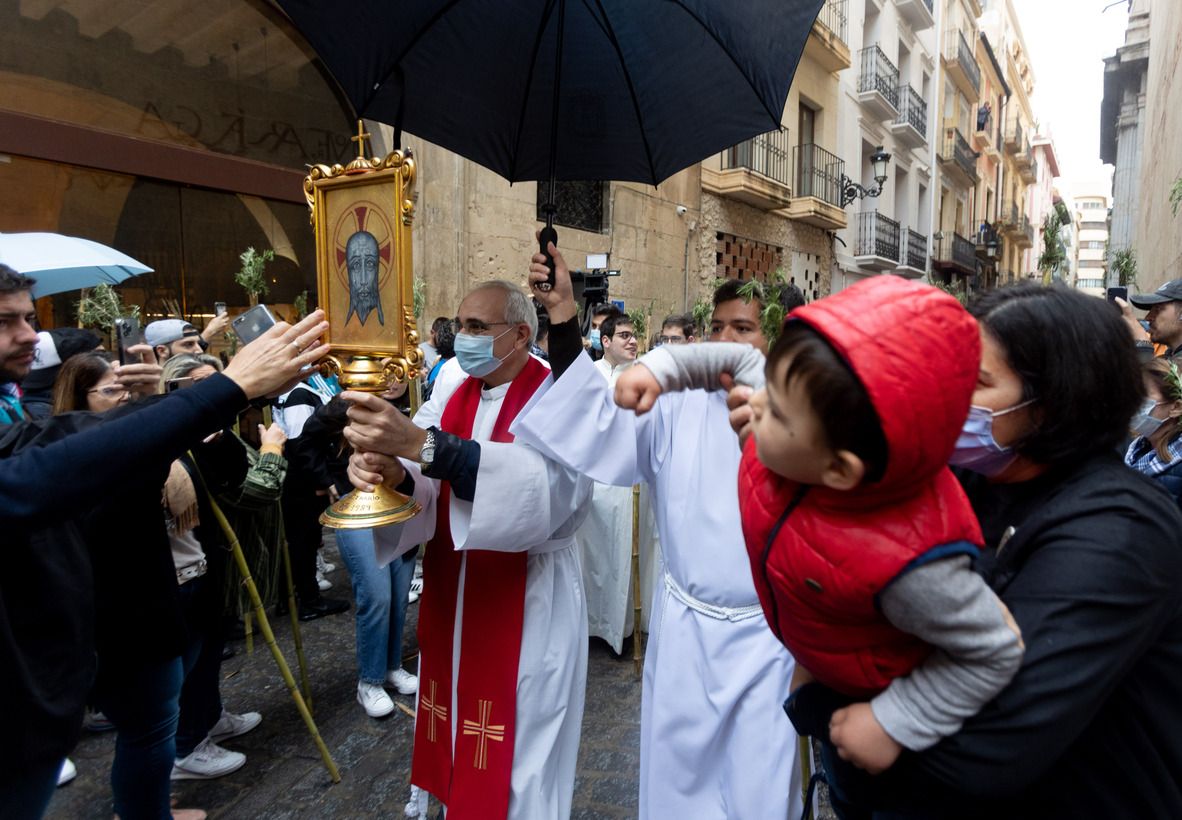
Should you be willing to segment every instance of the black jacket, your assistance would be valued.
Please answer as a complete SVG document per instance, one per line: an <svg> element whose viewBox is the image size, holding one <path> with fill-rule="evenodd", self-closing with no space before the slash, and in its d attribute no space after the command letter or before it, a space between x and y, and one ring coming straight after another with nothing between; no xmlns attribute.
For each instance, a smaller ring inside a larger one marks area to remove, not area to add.
<svg viewBox="0 0 1182 820"><path fill-rule="evenodd" d="M991 548L979 568L1014 615L1027 646L1022 668L1007 689L952 737L920 754L905 753L883 782L893 794L884 804L904 805L903 817L1108 818L1182 818L1182 515L1169 495L1151 480L1126 467L1115 454L1096 456L1073 468L1014 485L992 485L976 475L963 480Z"/></svg>
<svg viewBox="0 0 1182 820"><path fill-rule="evenodd" d="M0 575L0 701L3 705L4 742L0 744L0 778L7 780L66 755L78 739L84 703L95 672L93 584L89 557L75 521L104 501L120 498L118 490L133 478L161 468L208 433L231 422L246 399L232 381L219 376L145 406L133 406L104 415L80 413L17 423L0 429L0 525L3 529L3 571ZM159 510L159 486L151 511Z"/></svg>

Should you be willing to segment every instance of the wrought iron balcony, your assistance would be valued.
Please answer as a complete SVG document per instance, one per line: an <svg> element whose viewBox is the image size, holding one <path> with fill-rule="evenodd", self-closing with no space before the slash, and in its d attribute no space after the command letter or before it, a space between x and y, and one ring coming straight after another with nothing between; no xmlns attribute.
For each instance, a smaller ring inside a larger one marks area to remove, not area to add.
<svg viewBox="0 0 1182 820"><path fill-rule="evenodd" d="M851 56L848 44L848 0L826 0L815 21L805 45L805 54L828 72L836 73L851 67Z"/></svg>
<svg viewBox="0 0 1182 820"><path fill-rule="evenodd" d="M833 205L841 207L841 179L844 174L844 161L813 143L794 147L794 163L796 175L795 195L799 197L813 197Z"/></svg>
<svg viewBox="0 0 1182 820"><path fill-rule="evenodd" d="M1035 238L1035 229L1028 217L1024 215L1021 219L1021 225L1020 234L1018 238L1018 244L1023 245L1027 248L1033 247Z"/></svg>
<svg viewBox="0 0 1182 820"><path fill-rule="evenodd" d="M847 218L842 203L842 180L844 176L844 161L815 144L806 144L794 147L793 167L794 173L793 197L787 209L789 218L829 230L837 230L847 227Z"/></svg>
<svg viewBox="0 0 1182 820"><path fill-rule="evenodd" d="M1006 150L1015 154L1020 152L1024 143L1024 134L1023 127L1020 120L1016 116L1011 117L1006 130L1005 143Z"/></svg>
<svg viewBox="0 0 1182 820"><path fill-rule="evenodd" d="M899 112L894 124L891 129L897 136L914 147L927 142L927 103L914 88L908 85L904 85L899 88Z"/></svg>
<svg viewBox="0 0 1182 820"><path fill-rule="evenodd" d="M972 149L957 127L945 127L944 139L941 151L941 159L961 173L968 184L973 185L978 182L978 176L976 172L976 165L977 155Z"/></svg>
<svg viewBox="0 0 1182 820"><path fill-rule="evenodd" d="M977 265L974 243L959 234L946 232L937 243L933 262L935 266L941 269L949 269L964 275L971 275L976 273Z"/></svg>
<svg viewBox="0 0 1182 820"><path fill-rule="evenodd" d="M927 272L927 236L908 228L906 254L903 263L905 267L922 272Z"/></svg>
<svg viewBox="0 0 1182 820"><path fill-rule="evenodd" d="M999 217L1003 230L1008 232L1017 229L1020 225L1020 212L1017 204L1007 200L1003 204L1000 210Z"/></svg>
<svg viewBox="0 0 1182 820"><path fill-rule="evenodd" d="M855 255L859 264L864 267L881 270L894 269L900 260L900 226L898 222L875 211L866 211L857 215L857 241Z"/></svg>
<svg viewBox="0 0 1182 820"><path fill-rule="evenodd" d="M815 21L827 29L843 43L848 43L848 0L826 0Z"/></svg>
<svg viewBox="0 0 1182 820"><path fill-rule="evenodd" d="M883 118L894 118L899 108L898 83L898 70L878 45L863 48L860 54L859 101L869 106Z"/></svg>
<svg viewBox="0 0 1182 820"><path fill-rule="evenodd" d="M757 136L736 145L722 153L722 169L727 170L739 168L746 168L757 172L787 186L791 184L791 173L788 130L784 127L780 129Z"/></svg>
<svg viewBox="0 0 1182 820"><path fill-rule="evenodd" d="M947 34L945 57L949 75L971 103L979 99L981 78L979 65L974 57L973 50L962 31L955 30Z"/></svg>
<svg viewBox="0 0 1182 820"><path fill-rule="evenodd" d="M1000 246L1000 236L998 230L988 222L985 222L980 225L976 237L976 253L983 258L988 259L995 258L999 252Z"/></svg>

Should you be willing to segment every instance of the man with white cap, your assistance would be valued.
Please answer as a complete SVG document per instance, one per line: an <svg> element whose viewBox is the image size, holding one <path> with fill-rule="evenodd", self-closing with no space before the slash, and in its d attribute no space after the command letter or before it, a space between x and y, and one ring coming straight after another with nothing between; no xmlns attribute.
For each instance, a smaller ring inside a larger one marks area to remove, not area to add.
<svg viewBox="0 0 1182 820"><path fill-rule="evenodd" d="M98 335L86 329L66 327L39 332L30 373L21 383L22 404L28 416L35 418L44 418L52 415L52 395L55 379L65 361L77 354L100 348L102 343Z"/></svg>
<svg viewBox="0 0 1182 820"><path fill-rule="evenodd" d="M145 342L152 346L161 365L171 356L185 354L202 354L201 336L198 330L189 322L179 319L165 319L152 322L145 329Z"/></svg>

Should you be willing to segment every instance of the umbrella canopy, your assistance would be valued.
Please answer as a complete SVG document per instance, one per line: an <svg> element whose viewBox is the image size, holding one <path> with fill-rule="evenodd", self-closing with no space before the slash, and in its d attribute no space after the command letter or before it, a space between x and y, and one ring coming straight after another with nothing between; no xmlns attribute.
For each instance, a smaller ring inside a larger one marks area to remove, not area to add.
<svg viewBox="0 0 1182 820"><path fill-rule="evenodd" d="M86 239L53 233L0 233L0 262L37 280L32 292L35 298L93 286L103 283L117 284L133 276L154 270L132 258L103 244Z"/></svg>
<svg viewBox="0 0 1182 820"><path fill-rule="evenodd" d="M318 0L276 0L333 74L358 116L393 125L460 154L513 181L557 179L635 181L655 184L708 156L778 126L803 46L823 0L402 0L356 0L331 4Z"/></svg>

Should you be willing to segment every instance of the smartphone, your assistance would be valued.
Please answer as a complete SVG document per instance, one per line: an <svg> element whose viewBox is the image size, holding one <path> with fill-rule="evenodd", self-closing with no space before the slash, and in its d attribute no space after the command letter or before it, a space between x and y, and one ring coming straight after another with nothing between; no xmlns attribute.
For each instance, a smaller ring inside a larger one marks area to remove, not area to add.
<svg viewBox="0 0 1182 820"><path fill-rule="evenodd" d="M120 364L138 363L140 359L136 354L128 352L130 347L144 343L143 333L140 327L138 319L134 316L122 316L116 318L114 327Z"/></svg>
<svg viewBox="0 0 1182 820"><path fill-rule="evenodd" d="M1116 297L1128 302L1128 286L1114 286L1112 287L1108 287L1106 293L1107 301L1110 302L1115 303Z"/></svg>
<svg viewBox="0 0 1182 820"><path fill-rule="evenodd" d="M165 392L170 393L180 389L191 387L194 383L193 377L184 377L167 380L165 383Z"/></svg>
<svg viewBox="0 0 1182 820"><path fill-rule="evenodd" d="M221 315L226 313L226 303L221 301L214 302L215 315Z"/></svg>
<svg viewBox="0 0 1182 820"><path fill-rule="evenodd" d="M232 320L231 325L233 330L244 345L249 343L264 333L271 327L276 324L276 320L268 308L263 303L249 309Z"/></svg>

